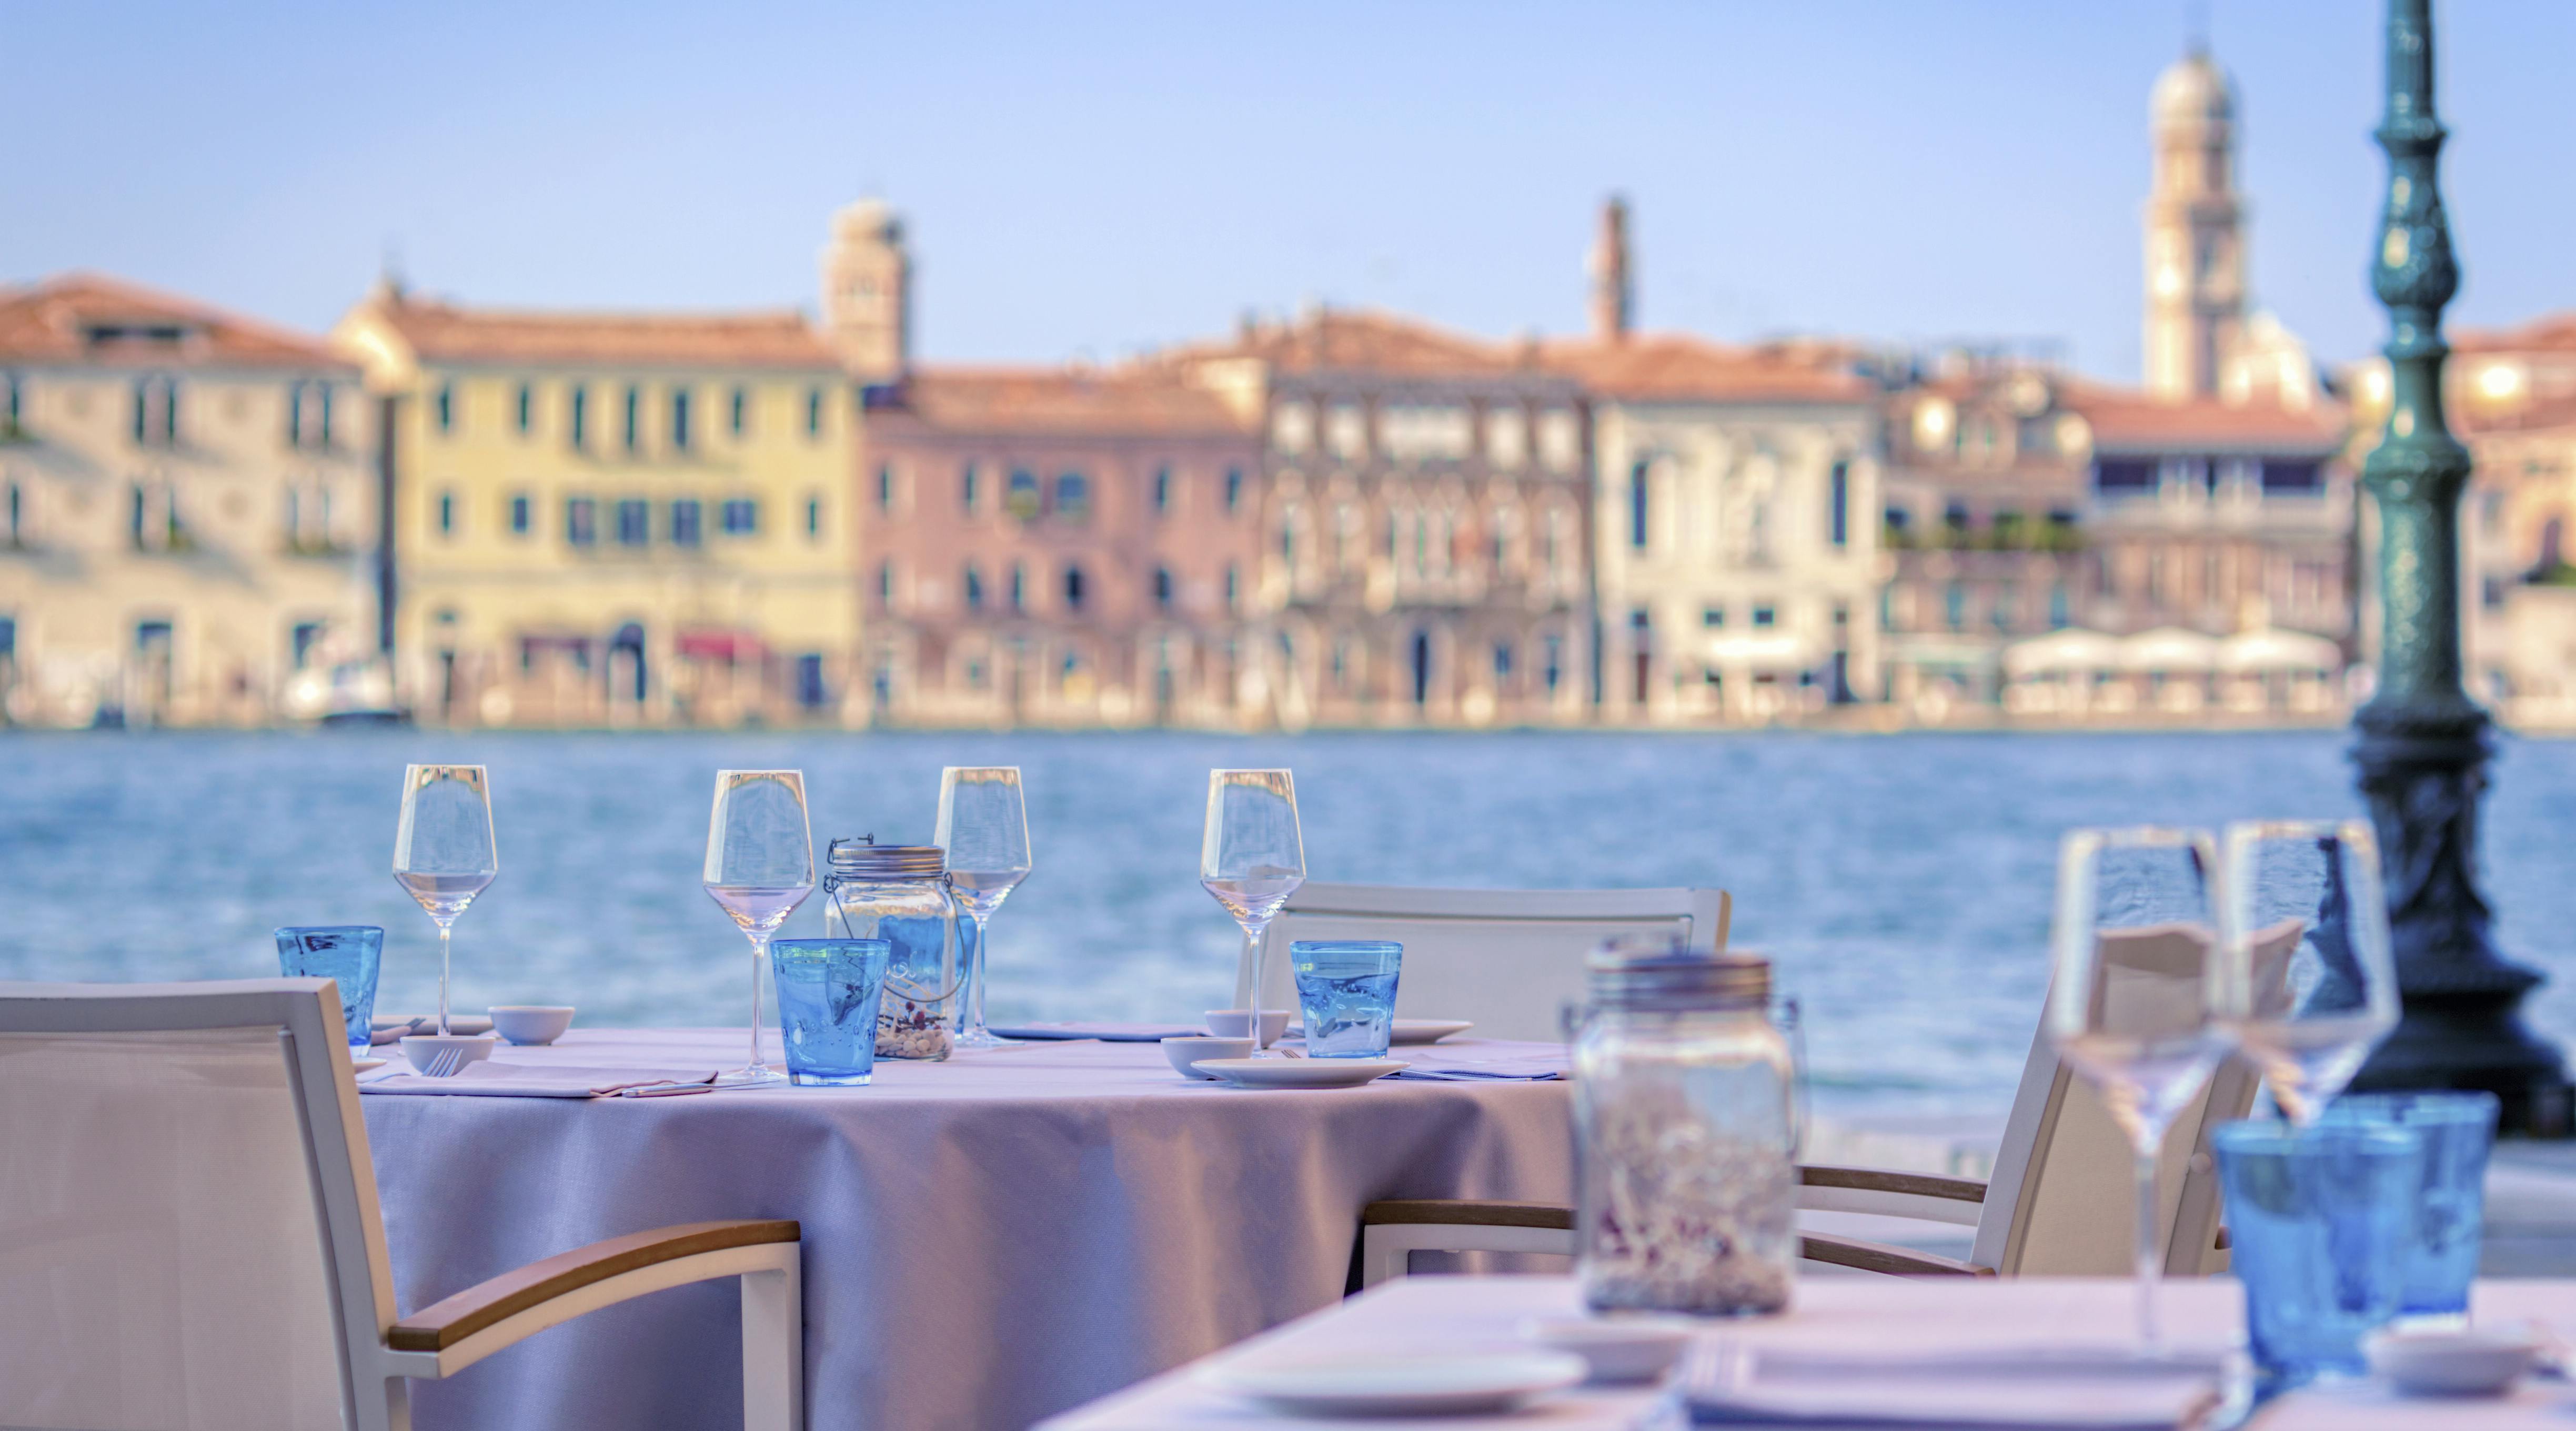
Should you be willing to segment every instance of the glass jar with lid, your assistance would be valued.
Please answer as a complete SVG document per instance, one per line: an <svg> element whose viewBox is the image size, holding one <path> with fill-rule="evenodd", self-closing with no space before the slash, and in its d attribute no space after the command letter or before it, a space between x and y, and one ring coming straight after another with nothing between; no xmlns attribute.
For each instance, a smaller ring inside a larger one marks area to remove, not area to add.
<svg viewBox="0 0 2576 1431"><path fill-rule="evenodd" d="M1788 1039L1770 1017L1770 961L1745 953L1713 956L1665 939L1614 941L1592 955L1573 1045L1578 1190L1578 1277L1588 1306L1595 1310L1647 1309L1704 1316L1773 1313L1789 1304L1797 1246L1794 1218L1801 1116L1798 1063Z"/></svg>
<svg viewBox="0 0 2576 1431"><path fill-rule="evenodd" d="M944 1060L951 1050L958 977L955 911L946 883L946 853L937 846L878 845L872 837L831 840L823 882L825 938L885 940L891 945L879 1019L876 1054L880 1058Z"/></svg>

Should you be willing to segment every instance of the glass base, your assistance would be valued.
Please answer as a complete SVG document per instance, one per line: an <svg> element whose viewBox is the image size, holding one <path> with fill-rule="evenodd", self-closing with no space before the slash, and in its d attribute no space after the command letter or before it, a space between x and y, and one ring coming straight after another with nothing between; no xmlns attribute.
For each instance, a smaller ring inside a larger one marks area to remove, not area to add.
<svg viewBox="0 0 2576 1431"><path fill-rule="evenodd" d="M788 1075L766 1066L755 1068L748 1067L721 1073L713 1082L714 1087L724 1088L785 1085L789 1082Z"/></svg>
<svg viewBox="0 0 2576 1431"><path fill-rule="evenodd" d="M838 1074L827 1074L810 1071L799 1071L791 1069L788 1075L788 1081L797 1086L852 1087L869 1085L872 1079L872 1071Z"/></svg>
<svg viewBox="0 0 2576 1431"><path fill-rule="evenodd" d="M1015 1046L1019 1041L1004 1038L992 1033L989 1029L963 1031L955 1035L952 1041L954 1047L970 1049L991 1049Z"/></svg>

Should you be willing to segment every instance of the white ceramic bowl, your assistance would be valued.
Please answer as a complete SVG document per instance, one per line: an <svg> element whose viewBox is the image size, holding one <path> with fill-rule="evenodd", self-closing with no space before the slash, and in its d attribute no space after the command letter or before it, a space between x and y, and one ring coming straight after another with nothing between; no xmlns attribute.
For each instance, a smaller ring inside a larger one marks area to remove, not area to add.
<svg viewBox="0 0 2576 1431"><path fill-rule="evenodd" d="M1215 1075L1198 1072L1193 1066L1198 1060L1247 1058L1254 1052L1250 1038L1197 1035L1168 1037L1160 1040L1160 1045L1174 1069L1185 1077L1213 1079Z"/></svg>
<svg viewBox="0 0 2576 1431"><path fill-rule="evenodd" d="M1238 1038L1248 1036L1252 1031L1250 1024L1250 1011L1243 1009L1205 1010L1205 1018L1211 1035ZM1291 1011L1266 1009L1260 1012L1261 1047L1266 1048L1277 1042L1288 1026Z"/></svg>
<svg viewBox="0 0 2576 1431"><path fill-rule="evenodd" d="M576 1011L573 1006L493 1006L488 1010L494 1030L514 1045L549 1045L569 1028Z"/></svg>
<svg viewBox="0 0 2576 1431"><path fill-rule="evenodd" d="M415 1070L425 1070L438 1053L449 1046L463 1047L465 1053L464 1062L471 1063L487 1059L498 1041L492 1034L472 1035L454 1034L442 1036L434 1034L408 1035L398 1041L403 1053Z"/></svg>
<svg viewBox="0 0 2576 1431"><path fill-rule="evenodd" d="M1530 1342L1581 1357L1588 1365L1592 1381L1608 1383L1637 1382L1658 1378L1677 1360L1699 1329L1688 1322L1669 1317L1598 1317L1526 1318L1518 1324L1519 1335Z"/></svg>
<svg viewBox="0 0 2576 1431"><path fill-rule="evenodd" d="M2501 1395L2531 1367L2539 1349L2530 1334L2518 1329L2506 1332L2418 1332L2384 1331L2367 1338L2366 1349L2373 1370L2410 1396L2473 1397Z"/></svg>

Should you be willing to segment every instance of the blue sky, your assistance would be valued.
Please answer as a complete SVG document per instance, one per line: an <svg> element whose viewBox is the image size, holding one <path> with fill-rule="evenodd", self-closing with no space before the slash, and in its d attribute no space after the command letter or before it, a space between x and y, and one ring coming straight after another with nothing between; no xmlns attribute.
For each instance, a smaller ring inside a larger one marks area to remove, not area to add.
<svg viewBox="0 0 2576 1431"><path fill-rule="evenodd" d="M360 295L391 244L417 287L479 303L585 306L810 305L827 215L852 196L882 194L912 222L923 355L953 361L1108 358L1316 300L1391 307L1490 336L1581 327L1584 253L1599 199L1617 189L1634 203L1643 323L1736 339L1795 330L1921 342L1963 337L2061 340L2079 368L2135 377L2147 88L2183 46L2192 0L1716 0L1685 4L1042 4L234 6L0 0L0 131L14 136L0 211L0 281L96 267L316 329ZM2213 45L2240 85L2257 293L2331 362L2366 351L2382 332L2362 279L2382 161L2365 136L2378 115L2380 7L2374 0L2209 0ZM2557 0L2479 0L2441 5L2447 191L2469 277L2455 320L2504 323L2576 302L2566 236L2576 230L2576 109L2557 101L2576 41L2576 7Z"/></svg>

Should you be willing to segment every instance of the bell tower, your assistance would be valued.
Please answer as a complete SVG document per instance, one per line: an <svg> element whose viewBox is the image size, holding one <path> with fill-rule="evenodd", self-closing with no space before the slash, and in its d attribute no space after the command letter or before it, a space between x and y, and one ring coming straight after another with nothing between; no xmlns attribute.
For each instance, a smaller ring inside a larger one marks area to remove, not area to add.
<svg viewBox="0 0 2576 1431"><path fill-rule="evenodd" d="M831 239L821 253L822 311L827 336L854 377L874 383L898 380L908 368L911 348L910 267L901 220L880 200L865 199L843 208L833 218Z"/></svg>
<svg viewBox="0 0 2576 1431"><path fill-rule="evenodd" d="M2243 203L2234 186L2234 94L2226 75L2203 48L2196 46L2158 79L2152 95L2153 184L2144 212L2145 305L2143 335L2144 385L2154 397L2176 402L2219 394L2221 369L2241 338L2246 298Z"/></svg>
<svg viewBox="0 0 2576 1431"><path fill-rule="evenodd" d="M1612 196L1603 207L1597 236L1588 265L1591 286L1588 306L1592 338L1599 343L1623 342L1630 335L1633 312L1633 286L1627 229L1628 209L1623 197Z"/></svg>

